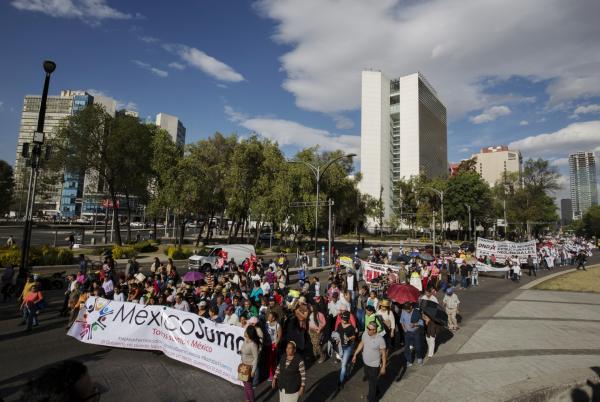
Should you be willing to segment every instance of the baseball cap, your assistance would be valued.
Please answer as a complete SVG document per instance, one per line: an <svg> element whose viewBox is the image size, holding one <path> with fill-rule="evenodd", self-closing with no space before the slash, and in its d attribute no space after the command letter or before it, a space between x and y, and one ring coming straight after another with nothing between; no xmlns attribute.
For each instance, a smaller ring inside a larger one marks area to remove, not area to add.
<svg viewBox="0 0 600 402"><path fill-rule="evenodd" d="M256 317L252 317L247 321L251 324L254 325L258 323L258 318Z"/></svg>
<svg viewBox="0 0 600 402"><path fill-rule="evenodd" d="M341 316L342 320L349 320L350 318L350 312L346 311L345 311L341 313Z"/></svg>
<svg viewBox="0 0 600 402"><path fill-rule="evenodd" d="M202 300L199 304L200 307L205 307L207 306L207 302L203 300L203 302Z"/></svg>

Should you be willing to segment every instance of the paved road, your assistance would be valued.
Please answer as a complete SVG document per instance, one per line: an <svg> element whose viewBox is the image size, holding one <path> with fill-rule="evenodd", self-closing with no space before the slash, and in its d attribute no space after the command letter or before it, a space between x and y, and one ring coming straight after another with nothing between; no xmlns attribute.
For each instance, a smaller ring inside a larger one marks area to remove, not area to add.
<svg viewBox="0 0 600 402"><path fill-rule="evenodd" d="M0 365L0 398L15 400L19 387L43 366L67 358L77 358L87 364L93 377L105 392L105 398L109 400L180 401L231 401L243 399L242 389L217 377L153 352L109 348L81 343L65 335L65 319L56 316L60 295L55 293L50 297L54 300L43 314L40 326L30 333L25 333L18 325L15 304L0 304L0 355L7 364ZM350 381L338 395L336 388L339 365L330 360L311 367L308 372L308 385L305 400L322 402L331 400L358 401L364 400L366 385L363 381L362 369L355 368ZM466 325L488 307L501 304L523 284L531 280L526 275L520 285L501 278L479 276L482 283L479 287L458 292ZM398 400L401 392L408 397L418 395L439 369L432 365L411 368L407 375L401 350L395 350L392 355L388 373L382 380L382 389L385 399ZM470 335L459 331L454 339L447 333L445 344L440 345L440 350L454 350L453 344L463 342ZM259 401L276 401L277 397L264 382L257 388L256 393ZM600 258L594 256L589 263L599 262ZM545 276L550 272L542 272L539 276Z"/></svg>

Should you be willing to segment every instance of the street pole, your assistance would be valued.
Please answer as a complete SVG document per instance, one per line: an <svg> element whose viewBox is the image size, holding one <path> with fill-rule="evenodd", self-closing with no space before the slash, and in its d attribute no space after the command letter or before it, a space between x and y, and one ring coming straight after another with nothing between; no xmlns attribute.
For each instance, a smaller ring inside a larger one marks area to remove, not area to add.
<svg viewBox="0 0 600 402"><path fill-rule="evenodd" d="M467 205L468 210L469 228L469 238L471 242L472 240L472 231L471 214L471 206L469 205Z"/></svg>
<svg viewBox="0 0 600 402"><path fill-rule="evenodd" d="M445 230L444 223L445 225L444 216L444 192L442 191L440 191L441 201L441 222L442 228L441 227L442 240L442 244L445 240Z"/></svg>
<svg viewBox="0 0 600 402"><path fill-rule="evenodd" d="M332 210L333 200L329 199L328 201L329 213L328 219L329 223L328 234L328 265L331 265L331 252L332 232L332 228L331 224L332 216Z"/></svg>
<svg viewBox="0 0 600 402"><path fill-rule="evenodd" d="M507 239L507 229L508 227L506 209L506 197L503 201L504 222L504 235L506 241Z"/></svg>
<svg viewBox="0 0 600 402"><path fill-rule="evenodd" d="M45 73L44 85L41 99L36 132L33 135L33 145L31 163L31 171L28 191L25 220L24 224L19 275L23 279L28 275L28 256L30 247L33 213L35 202L35 195L40 158L44 139L44 126L47 100L49 87L50 77L56 66L54 62L49 60L45 60L43 66Z"/></svg>
<svg viewBox="0 0 600 402"><path fill-rule="evenodd" d="M320 166L317 166L316 169L315 173L316 181L316 194L315 215L315 240L314 238L315 243L314 248L315 246L315 256L319 255L318 254L317 244L318 228L318 217L319 195L319 189L320 189L319 185L321 176L320 175Z"/></svg>
<svg viewBox="0 0 600 402"><path fill-rule="evenodd" d="M433 252L433 256L435 259L436 255L436 224L435 219L436 213L434 210L432 215L433 217L433 238L432 236L433 244L433 248L432 246Z"/></svg>

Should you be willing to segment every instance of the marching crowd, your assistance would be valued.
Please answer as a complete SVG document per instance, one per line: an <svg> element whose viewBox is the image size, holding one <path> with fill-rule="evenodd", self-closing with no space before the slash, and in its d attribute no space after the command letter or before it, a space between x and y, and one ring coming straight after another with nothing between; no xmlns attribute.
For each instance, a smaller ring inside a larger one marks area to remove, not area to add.
<svg viewBox="0 0 600 402"><path fill-rule="evenodd" d="M478 285L477 260L466 250L432 259L411 250L402 250L398 269L391 269L365 283L363 264L356 258L353 265L341 265L338 260L323 284L317 276L308 276L306 254L300 258L299 282L290 282L290 264L285 255L268 262L252 257L239 264L232 260L216 269L192 278L181 274L170 258L165 264L156 258L147 274L142 273L136 260L132 257L123 273L118 271L114 260L108 255L99 272L91 272L84 257L80 258L79 273L69 276L61 314L70 317L68 327L73 323L86 299L91 296L150 305L162 305L193 313L214 321L245 328L238 378L244 382L244 400L255 401L254 390L261 381L268 380L273 388L278 389L281 401L296 401L306 390L306 368L332 358L339 364L338 391L343 388L351 373L354 364L361 358L368 383L368 401L376 401L380 396L377 386L380 376L385 375L391 352L403 345L407 368L417 364L421 365L435 354L436 339L446 326L451 331L459 330L460 302L455 289ZM541 267L551 269L550 256L559 264L577 261L584 269L588 246L577 240L575 253L565 247L544 246L537 257L515 263L515 267L532 265L531 272ZM37 315L45 302L36 277L27 280L21 296L24 323L29 329L37 324ZM409 284L418 290L416 298L401 303L389 296L387 291L392 284ZM447 316L447 322L440 322L422 309L423 303L435 303ZM371 261L388 263L388 255L381 250L372 250L370 257Z"/></svg>

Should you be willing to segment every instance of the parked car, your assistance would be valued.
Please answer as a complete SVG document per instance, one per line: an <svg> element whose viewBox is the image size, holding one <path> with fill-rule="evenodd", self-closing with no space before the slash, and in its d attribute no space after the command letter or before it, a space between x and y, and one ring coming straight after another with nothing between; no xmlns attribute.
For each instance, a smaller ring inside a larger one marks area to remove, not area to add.
<svg viewBox="0 0 600 402"><path fill-rule="evenodd" d="M223 244L221 245L215 245L202 250L201 252L190 257L188 261L188 269L190 270L207 271L215 268L217 260L218 254L221 250L227 253L227 260L229 261L233 258L238 265L247 258L250 258L257 255L253 245L247 244Z"/></svg>
<svg viewBox="0 0 600 402"><path fill-rule="evenodd" d="M144 223L142 222L132 222L131 225L132 228L144 228Z"/></svg>

